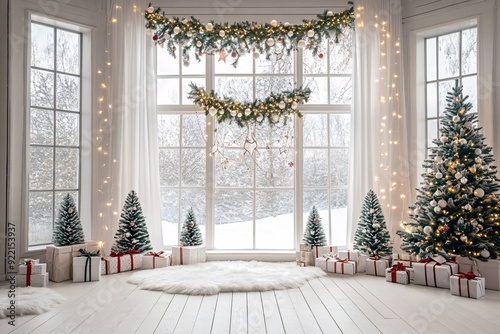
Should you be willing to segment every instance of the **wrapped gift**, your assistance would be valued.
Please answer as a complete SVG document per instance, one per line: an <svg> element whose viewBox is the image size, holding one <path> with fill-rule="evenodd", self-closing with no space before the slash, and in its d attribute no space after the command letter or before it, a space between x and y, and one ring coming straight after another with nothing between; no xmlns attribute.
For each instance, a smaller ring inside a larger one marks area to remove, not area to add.
<svg viewBox="0 0 500 334"><path fill-rule="evenodd" d="M130 250L126 253L122 252L117 253L112 251L110 255L101 259L101 275L105 275L140 269L142 268L142 263L143 255L137 250Z"/></svg>
<svg viewBox="0 0 500 334"><path fill-rule="evenodd" d="M329 267L327 264L327 271L335 273L351 275L355 275L357 268L357 263L354 261L350 261L347 259L343 259L345 260L340 260L332 261L332 266L333 271L328 271Z"/></svg>
<svg viewBox="0 0 500 334"><path fill-rule="evenodd" d="M386 274L386 270L389 266L389 264L388 260L382 259L380 257L376 256L375 257L371 257L366 260L366 274L370 275L379 276L385 276Z"/></svg>
<svg viewBox="0 0 500 334"><path fill-rule="evenodd" d="M153 252L151 251L143 255L142 262L142 269L152 269L165 267L173 265L172 264L172 258L171 254L167 254L162 251L158 252Z"/></svg>
<svg viewBox="0 0 500 334"><path fill-rule="evenodd" d="M304 244L300 244L299 247L299 251L311 251L311 246L309 245Z"/></svg>
<svg viewBox="0 0 500 334"><path fill-rule="evenodd" d="M400 263L396 264L398 265L395 265L391 268L387 268L385 272L386 280L388 282L397 283L406 285L410 283L410 271L406 269L407 268Z"/></svg>
<svg viewBox="0 0 500 334"><path fill-rule="evenodd" d="M84 244L79 244L59 247L53 246L46 246L46 254L47 270L51 281L58 282L69 280L72 278L72 264L73 258L79 255L79 249L85 249L88 251L94 251L101 250L98 241L88 241Z"/></svg>
<svg viewBox="0 0 500 334"><path fill-rule="evenodd" d="M362 254L360 253L358 257L357 272L361 273L366 272L366 261L369 257L368 255Z"/></svg>
<svg viewBox="0 0 500 334"><path fill-rule="evenodd" d="M451 294L454 295L477 299L483 297L485 294L485 277L476 277L472 271L467 273L460 273L450 276L450 284Z"/></svg>
<svg viewBox="0 0 500 334"><path fill-rule="evenodd" d="M413 263L414 272L414 284L430 286L449 289L450 287L450 276L454 274L458 273L458 264L453 262L447 262L441 263L434 261L430 259L425 259L418 262Z"/></svg>
<svg viewBox="0 0 500 334"><path fill-rule="evenodd" d="M393 263L393 265L395 265L400 264L406 267L407 268L412 267L412 261L410 260L398 260Z"/></svg>
<svg viewBox="0 0 500 334"><path fill-rule="evenodd" d="M206 255L204 246L172 246L172 265L186 265L206 262Z"/></svg>
<svg viewBox="0 0 500 334"><path fill-rule="evenodd" d="M36 287L47 287L49 278L49 273L46 272L41 274L23 275L19 274L15 275L16 286L19 287L29 287L27 286Z"/></svg>
<svg viewBox="0 0 500 334"><path fill-rule="evenodd" d="M314 254L315 258L322 257L320 256L327 255L336 256L338 252L338 247L336 246L313 246L302 244L300 244L300 251L312 251Z"/></svg>
<svg viewBox="0 0 500 334"><path fill-rule="evenodd" d="M99 250L92 252L88 252L82 249L80 251L80 256L73 258L73 282L99 281L101 277L101 255Z"/></svg>
<svg viewBox="0 0 500 334"><path fill-rule="evenodd" d="M45 263L39 263L39 260L31 259L24 259L20 261L20 264L18 268L18 274L25 275L42 274L47 272Z"/></svg>
<svg viewBox="0 0 500 334"><path fill-rule="evenodd" d="M326 272L333 272L334 270L334 262L339 261L335 258L326 256L324 256L315 259L315 266L320 268Z"/></svg>
<svg viewBox="0 0 500 334"><path fill-rule="evenodd" d="M477 266L477 271L476 275L479 274L480 276L485 278L485 285L486 289L496 290L500 290L500 260L491 260L485 261L476 260ZM468 272L473 271L473 262L469 258L460 256L455 259L459 265L459 272Z"/></svg>
<svg viewBox="0 0 500 334"><path fill-rule="evenodd" d="M315 264L315 259L314 254L310 251L297 251L296 254L296 262L299 263L304 263L304 266L314 266Z"/></svg>
<svg viewBox="0 0 500 334"><path fill-rule="evenodd" d="M347 260L358 262L359 258L359 251L357 250L353 251L349 250L338 251L338 258L341 260L349 259Z"/></svg>

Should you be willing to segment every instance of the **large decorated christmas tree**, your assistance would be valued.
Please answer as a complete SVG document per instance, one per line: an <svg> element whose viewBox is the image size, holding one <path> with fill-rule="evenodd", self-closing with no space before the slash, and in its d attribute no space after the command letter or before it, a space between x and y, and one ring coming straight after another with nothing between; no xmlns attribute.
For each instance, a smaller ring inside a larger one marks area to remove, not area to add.
<svg viewBox="0 0 500 334"><path fill-rule="evenodd" d="M136 193L133 189L128 195L122 210L121 217L119 223L119 227L114 237L115 241L111 249L113 252L126 252L130 250L137 251L147 251L152 249L147 228L140 203Z"/></svg>
<svg viewBox="0 0 500 334"><path fill-rule="evenodd" d="M401 248L424 257L431 257L434 253L445 256L458 255L485 260L496 257L500 251L500 217L499 198L494 194L499 188L496 166L493 166L492 148L484 144L485 137L477 126L477 114L470 112L472 106L462 94L462 88L457 81L455 86L447 96L447 108L441 121L440 138L433 141L436 146L430 148L429 157L422 166L426 168L422 185L418 192L416 203L410 207L413 211L410 217L412 221L406 223L405 230L397 233L404 239Z"/></svg>
<svg viewBox="0 0 500 334"><path fill-rule="evenodd" d="M392 253L390 245L390 237L380 204L374 191L370 190L365 197L360 216L358 225L354 239L354 249L358 250L370 256L379 256L381 257L388 256Z"/></svg>
<svg viewBox="0 0 500 334"><path fill-rule="evenodd" d="M56 247L85 243L85 239L78 211L74 200L70 194L66 194L64 197L59 210L58 217L55 223L53 234L53 242Z"/></svg>
<svg viewBox="0 0 500 334"><path fill-rule="evenodd" d="M185 221L184 221L180 237L180 244L183 246L198 246L203 244L203 238L199 226L196 221L196 217L192 208L191 207L188 211Z"/></svg>
<svg viewBox="0 0 500 334"><path fill-rule="evenodd" d="M316 207L314 205L309 215L308 220L304 234L303 241L306 245L313 246L323 246L327 243L324 231L322 225L320 216Z"/></svg>

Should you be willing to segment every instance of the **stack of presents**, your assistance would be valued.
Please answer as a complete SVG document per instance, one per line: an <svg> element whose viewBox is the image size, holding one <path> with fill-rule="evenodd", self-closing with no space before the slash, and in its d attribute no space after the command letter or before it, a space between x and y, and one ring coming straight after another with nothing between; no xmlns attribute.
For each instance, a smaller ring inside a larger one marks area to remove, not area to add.
<svg viewBox="0 0 500 334"><path fill-rule="evenodd" d="M329 273L352 275L359 273L365 273L369 275L385 277L387 282L407 285L411 283L431 287L449 289L453 295L471 298L480 298L485 295L485 289L500 290L500 261L478 262L478 268L481 275L477 275L472 272L472 263L469 259L461 257L446 260L442 255L427 259L421 259L414 255L394 252L391 258L370 257L355 250L338 250L338 246L311 246L300 244L300 250L296 252L296 261L299 266L316 266Z"/></svg>

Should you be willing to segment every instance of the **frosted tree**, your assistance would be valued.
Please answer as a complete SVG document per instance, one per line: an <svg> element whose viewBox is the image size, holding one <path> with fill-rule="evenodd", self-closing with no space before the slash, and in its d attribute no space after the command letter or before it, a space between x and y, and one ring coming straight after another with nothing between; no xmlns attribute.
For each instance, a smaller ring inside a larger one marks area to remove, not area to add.
<svg viewBox="0 0 500 334"><path fill-rule="evenodd" d="M53 234L53 242L55 246L63 246L86 243L80 219L75 202L71 195L67 194L64 197L59 209L58 218L55 223Z"/></svg>
<svg viewBox="0 0 500 334"><path fill-rule="evenodd" d="M152 250L149 235L138 197L135 191L133 189L127 196L121 215L121 218L119 222L119 227L114 237L115 241L111 249L112 251L117 252L123 251L124 252L131 250L145 251Z"/></svg>
<svg viewBox="0 0 500 334"><path fill-rule="evenodd" d="M325 234L322 226L320 214L314 205L310 213L304 234L303 241L306 245L313 246L324 246L327 242Z"/></svg>
<svg viewBox="0 0 500 334"><path fill-rule="evenodd" d="M196 221L196 217L192 208L191 207L188 211L185 221L184 221L180 237L180 244L183 246L197 246L203 244L203 238L199 226Z"/></svg>
<svg viewBox="0 0 500 334"><path fill-rule="evenodd" d="M370 190L365 197L360 216L358 225L354 239L354 249L358 250L370 256L388 256L392 253L390 245L390 237L380 204L374 191Z"/></svg>

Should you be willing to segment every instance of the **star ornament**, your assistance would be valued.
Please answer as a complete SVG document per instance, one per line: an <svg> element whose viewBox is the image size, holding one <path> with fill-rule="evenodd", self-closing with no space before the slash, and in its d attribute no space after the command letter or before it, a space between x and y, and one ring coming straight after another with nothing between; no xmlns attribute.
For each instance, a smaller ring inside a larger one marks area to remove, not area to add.
<svg viewBox="0 0 500 334"><path fill-rule="evenodd" d="M294 165L293 161L290 161L288 164L291 169Z"/></svg>
<svg viewBox="0 0 500 334"><path fill-rule="evenodd" d="M226 63L226 58L228 57L228 53L224 50L221 50L219 53L219 60L217 61L224 61L222 62Z"/></svg>

